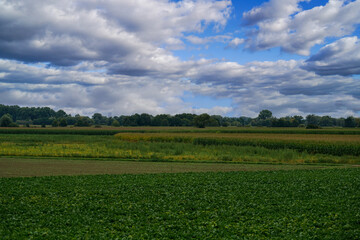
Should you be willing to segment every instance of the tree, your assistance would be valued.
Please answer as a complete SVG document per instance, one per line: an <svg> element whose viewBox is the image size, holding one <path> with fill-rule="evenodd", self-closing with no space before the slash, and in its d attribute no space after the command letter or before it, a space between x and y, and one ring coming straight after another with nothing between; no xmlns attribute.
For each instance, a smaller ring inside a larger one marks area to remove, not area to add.
<svg viewBox="0 0 360 240"><path fill-rule="evenodd" d="M152 116L148 114L144 113L143 112L140 116L139 121L139 125L142 126L150 126L151 124L151 122Z"/></svg>
<svg viewBox="0 0 360 240"><path fill-rule="evenodd" d="M349 128L353 128L356 127L356 122L354 117L350 116L345 119L345 123L344 126Z"/></svg>
<svg viewBox="0 0 360 240"><path fill-rule="evenodd" d="M118 122L115 118L112 123L112 126L116 127L120 127L120 125L119 120Z"/></svg>
<svg viewBox="0 0 360 240"><path fill-rule="evenodd" d="M319 125L320 119L320 117L312 114L311 115L307 115L306 117L306 121L307 125Z"/></svg>
<svg viewBox="0 0 360 240"><path fill-rule="evenodd" d="M55 118L52 123L52 127L58 127L59 125L59 123Z"/></svg>
<svg viewBox="0 0 360 240"><path fill-rule="evenodd" d="M320 119L319 125L322 126L333 126L334 124L334 120L329 116L322 116Z"/></svg>
<svg viewBox="0 0 360 240"><path fill-rule="evenodd" d="M10 127L12 124L13 123L12 118L9 114L4 114L0 119L0 127Z"/></svg>
<svg viewBox="0 0 360 240"><path fill-rule="evenodd" d="M208 114L204 113L200 115L195 117L194 120L194 125L199 128L205 128L205 126L209 123L210 119L210 116Z"/></svg>
<svg viewBox="0 0 360 240"><path fill-rule="evenodd" d="M59 126L64 127L68 126L67 125L67 120L65 118L61 118L63 119L60 119Z"/></svg>
<svg viewBox="0 0 360 240"><path fill-rule="evenodd" d="M67 116L66 112L60 109L60 111L59 109L56 113L56 118L63 118Z"/></svg>
<svg viewBox="0 0 360 240"><path fill-rule="evenodd" d="M263 110L259 113L258 118L261 120L265 120L271 118L272 118L272 112L268 110Z"/></svg>
<svg viewBox="0 0 360 240"><path fill-rule="evenodd" d="M94 122L94 124L99 125L106 125L107 121L107 117L106 117L99 113L95 113L94 115L93 113L92 119Z"/></svg>
<svg viewBox="0 0 360 240"><path fill-rule="evenodd" d="M90 118L88 117L80 116L76 116L76 121L75 126L82 127L92 126L91 125L92 123Z"/></svg>

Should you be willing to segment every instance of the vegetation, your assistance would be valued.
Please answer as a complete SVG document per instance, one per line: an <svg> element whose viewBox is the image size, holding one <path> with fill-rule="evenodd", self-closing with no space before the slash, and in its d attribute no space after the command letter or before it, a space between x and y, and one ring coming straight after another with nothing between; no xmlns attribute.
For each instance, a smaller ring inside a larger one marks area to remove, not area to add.
<svg viewBox="0 0 360 240"><path fill-rule="evenodd" d="M92 117L76 115L72 116L61 110L56 111L47 107L37 108L32 107L6 106L0 104L0 115L9 114L17 124L24 125L53 125L54 127L72 125L84 127L93 125L100 126L153 126L195 126L201 128L208 126L215 127L223 126L221 127L234 126L238 127L251 126L282 127L299 127L303 126L332 127L347 127L349 128L360 127L360 118L356 118L352 116L345 118L333 118L329 116L323 116L309 115L305 118L301 116L289 116L277 118L273 116L271 111L267 110L261 110L257 118L241 117L224 117L217 115L209 115L205 113L199 115L187 113L177 114L173 116L166 114L161 114L154 116L145 113L139 114L134 114L130 116L123 116L106 117L99 113L95 113Z"/></svg>
<svg viewBox="0 0 360 240"><path fill-rule="evenodd" d="M328 128L316 129L294 128L256 128L221 127L213 128L169 127L70 127L44 128L0 128L0 239L65 239L69 238L110 239L167 239L171 238L184 239L228 239L237 238L260 239L276 238L281 239L359 239L360 205L360 171L357 167L360 163L360 129L348 128ZM204 173L130 175L103 175L95 176L23 178L28 176L56 175L179 172L185 171L208 171ZM212 173L209 171L239 171L243 172ZM88 118L79 117L83 122L88 122ZM22 176L22 178L6 178L11 176ZM262 163L258 164L242 164L238 163ZM56 120L61 127L61 120ZM289 171L272 171L281 169Z"/></svg>
<svg viewBox="0 0 360 240"><path fill-rule="evenodd" d="M273 136L255 135L225 136L222 134L211 134L213 135L199 134L189 136L189 134L129 134L122 134L120 133L115 136L124 140L135 141L142 140L140 141L161 142L180 142L191 143L197 145L209 146L210 145L223 145L244 146L263 147L269 149L293 149L300 152L327 154L340 156L347 155L360 156L360 138L358 137L354 138L352 142L347 141L349 136L345 137L336 138L335 141L328 141L335 138L330 138L326 136L322 138L316 138L316 140L308 140L309 138L305 136L301 137L294 135L289 138L280 139L278 135Z"/></svg>
<svg viewBox="0 0 360 240"><path fill-rule="evenodd" d="M178 174L134 175L110 175L67 177L0 178L0 239L66 239L70 238L109 239L190 239L231 239L235 238L254 239L360 239L359 223L360 219L360 169L338 169L336 170L303 170L268 172L197 173Z"/></svg>
<svg viewBox="0 0 360 240"><path fill-rule="evenodd" d="M329 135L321 134L282 134L269 132L265 134L261 133L244 133L208 132L212 129L199 129L193 128L194 132L185 132L192 129L178 129L166 128L161 133L161 128L153 129L153 133L148 131L152 128L137 129L146 133L134 132L136 128L125 129L121 128L124 132L115 136L107 134L114 134L113 130L98 129L94 128L81 130L77 129L36 129L22 128L20 132L4 128L18 134L0 134L0 156L58 157L65 158L69 157L73 158L142 160L151 161L179 161L210 162L255 162L296 164L297 163L349 163L356 164L360 163L359 150L360 135L336 134ZM33 134L19 134L23 131L27 131Z"/></svg>
<svg viewBox="0 0 360 240"><path fill-rule="evenodd" d="M18 126L14 123L13 122L13 121L10 115L8 114L4 114L0 119L0 127L16 127Z"/></svg>

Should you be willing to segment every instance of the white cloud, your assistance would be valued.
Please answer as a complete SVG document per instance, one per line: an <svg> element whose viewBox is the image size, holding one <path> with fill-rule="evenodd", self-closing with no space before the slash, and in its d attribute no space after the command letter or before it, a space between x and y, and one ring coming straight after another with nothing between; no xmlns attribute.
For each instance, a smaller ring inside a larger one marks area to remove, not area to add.
<svg viewBox="0 0 360 240"><path fill-rule="evenodd" d="M246 25L254 25L264 21L279 19L286 18L296 12L300 10L298 3L307 0L289 0L285 1L281 0L270 0L269 2L265 2L260 6L254 8L247 12L243 13L243 17Z"/></svg>
<svg viewBox="0 0 360 240"><path fill-rule="evenodd" d="M110 63L117 63L131 58L135 61L138 56L149 58L163 44L173 47L182 45L181 37L188 32L202 32L208 24L213 24L218 28L225 25L230 13L231 1L227 0L219 1L210 0L202 1L181 1L177 3L163 0L115 0L103 1L99 0L85 1L81 0L75 1L68 0L60 1L45 1L35 0L30 2L25 0L7 1L1 0L0 5L0 49L1 47L0 57L28 62L50 62L55 65L66 66L75 65L83 61L106 61Z"/></svg>
<svg viewBox="0 0 360 240"><path fill-rule="evenodd" d="M237 38L232 39L228 44L227 47L234 48L234 49L239 48L237 47L245 42L245 39L239 38L235 37Z"/></svg>
<svg viewBox="0 0 360 240"><path fill-rule="evenodd" d="M150 77L115 75L102 72L87 72L77 71L67 68L63 69L45 68L36 65L32 66L22 63L10 60L0 60L0 72L2 77L0 79L0 102L9 105L15 104L23 106L48 106L57 109L61 108L73 114L77 113L91 115L95 112L110 113L114 115L141 113L160 114L164 113L169 114L173 114L187 112L207 112L215 114L225 114L232 110L226 107L217 107L198 109L183 101L182 98L185 91L197 90L195 86L188 81L182 81L167 79L160 79L156 77Z"/></svg>
<svg viewBox="0 0 360 240"><path fill-rule="evenodd" d="M360 11L360 1L331 0L324 6L320 6L307 10L301 10L297 4L302 0L293 0L284 2L280 0L269 0L271 1L242 14L246 25L252 26L256 25L258 29L252 29L247 40L247 47L254 50L262 50L280 46L283 51L305 55L309 55L312 46L323 43L326 38L331 37L342 37L353 32L355 29L356 25L360 23L359 13Z"/></svg>
<svg viewBox="0 0 360 240"><path fill-rule="evenodd" d="M313 71L320 75L343 75L343 76L356 74L360 74L360 40L355 36L341 39L324 47L320 49L320 51L308 59L304 68L310 71Z"/></svg>
<svg viewBox="0 0 360 240"><path fill-rule="evenodd" d="M360 108L360 83L355 79L349 77L335 76L319 76L312 72L307 71L303 69L305 63L301 61L285 61L282 60L274 62L254 62L243 65L233 62L217 62L213 63L207 62L190 71L188 77L205 89L200 93L215 97L225 97L233 99L233 111L239 115L245 115L255 117L263 109L270 109L277 116L283 116L291 114L296 114L305 116L309 114L329 115L339 117L346 113L347 114L357 115Z"/></svg>
<svg viewBox="0 0 360 240"><path fill-rule="evenodd" d="M355 78L340 76L358 73L359 44L356 37L342 39L323 48L306 62L292 60L288 61L239 63L206 59L183 61L169 50L182 47L184 38L196 44L219 42L227 43L229 47L235 48L244 43L256 50L280 46L286 51L304 54L315 44L323 41L327 36L341 36L352 32L359 11L359 1L346 3L332 0L325 6L303 11L298 6L299 1L271 1L243 15L249 26L257 25L260 29L249 39L233 38L233 35L217 35L200 38L195 36L209 25L215 25L215 29L224 27L229 17L231 1L200 0L175 2L164 0L125 0L31 1L22 0L10 1L0 0L0 102L4 104L16 104L24 106L48 106L77 113L90 115L95 112L110 113L114 115L140 113L144 112L152 114L192 112L224 115L234 111L238 115L256 116L261 109L270 109L277 115L298 114L305 115L311 113L338 116L357 114L360 110L360 84ZM231 107L198 108L181 100L185 92L233 100ZM334 66L341 66L335 73ZM325 75L338 74L333 76L318 76Z"/></svg>

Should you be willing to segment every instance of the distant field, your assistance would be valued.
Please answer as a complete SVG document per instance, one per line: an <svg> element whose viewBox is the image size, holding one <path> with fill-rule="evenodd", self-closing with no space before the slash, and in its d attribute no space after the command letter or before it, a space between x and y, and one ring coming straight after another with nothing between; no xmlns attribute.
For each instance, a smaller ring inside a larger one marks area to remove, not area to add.
<svg viewBox="0 0 360 240"><path fill-rule="evenodd" d="M345 239L360 239L360 169L331 169L327 170L261 171L253 172L201 173L122 175L102 175L96 176L17 178L0 178L0 239L191 239Z"/></svg>
<svg viewBox="0 0 360 240"><path fill-rule="evenodd" d="M353 155L344 155L340 156L328 154L318 154L306 151L299 151L296 149L290 149L286 147L287 142L278 142L274 140L260 141L261 144L279 144L272 148L261 146L257 146L259 140L255 139L255 145L252 139L245 139L245 144L241 143L235 138L229 138L232 142L224 144L215 139L215 142L205 142L213 140L202 138L197 142L172 142L132 141L120 139L113 136L89 135L61 135L57 134L53 135L21 134L0 134L0 156L33 157L46 157L66 159L67 158L113 160L177 161L204 162L214 162L277 163L295 164L302 163L339 163L360 164L360 157ZM333 144L327 145L316 143L309 146L316 147L321 147L326 150L334 151ZM359 145L336 143L335 147L350 146L360 147Z"/></svg>
<svg viewBox="0 0 360 240"><path fill-rule="evenodd" d="M209 128L201 129L186 127L173 128L175 127L109 128L38 128L0 129L0 156L23 157L78 158L109 160L124 160L210 162L277 163L295 164L312 163L323 163L360 164L360 136L354 133L360 133L359 129L331 129L309 130L296 128L282 129L274 128ZM310 134L299 133L304 131ZM323 134L325 130L329 134ZM115 136L115 132L120 132Z"/></svg>
<svg viewBox="0 0 360 240"><path fill-rule="evenodd" d="M293 149L302 152L306 151L310 153L316 153L342 156L347 155L360 156L360 135L339 135L323 134L319 135L303 134L277 134L269 133L265 134L253 133L239 133L235 134L221 133L208 133L203 133L119 133L114 136L122 140L133 141L162 142L177 142L192 143L198 145L226 145L245 146L262 147L270 149Z"/></svg>

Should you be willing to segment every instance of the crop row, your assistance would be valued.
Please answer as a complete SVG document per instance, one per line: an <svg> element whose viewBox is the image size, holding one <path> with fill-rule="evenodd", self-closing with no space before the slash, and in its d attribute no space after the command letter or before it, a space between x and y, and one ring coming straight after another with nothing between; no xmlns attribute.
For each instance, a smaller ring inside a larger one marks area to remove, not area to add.
<svg viewBox="0 0 360 240"><path fill-rule="evenodd" d="M208 146L213 145L218 146L223 145L263 147L269 149L292 149L301 152L307 152L313 154L328 154L338 156L350 155L355 156L360 156L360 144L357 142L338 142L316 141L294 140L289 140L257 138L233 138L211 137L201 137L179 136L163 135L153 136L149 134L117 134L114 136L122 140L133 141L165 142L178 142L191 143L195 145L199 145Z"/></svg>
<svg viewBox="0 0 360 240"><path fill-rule="evenodd" d="M131 175L109 175L66 177L49 177L0 179L0 239L7 239L360 239L360 173L359 169L337 169L337 170L250 172L165 174Z"/></svg>

